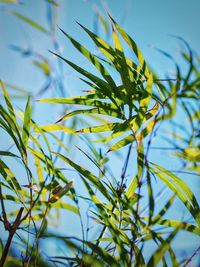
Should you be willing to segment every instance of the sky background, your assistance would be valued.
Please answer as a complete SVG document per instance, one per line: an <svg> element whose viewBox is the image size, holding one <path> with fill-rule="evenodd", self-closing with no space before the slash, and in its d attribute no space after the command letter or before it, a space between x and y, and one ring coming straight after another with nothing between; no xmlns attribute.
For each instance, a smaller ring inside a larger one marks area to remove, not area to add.
<svg viewBox="0 0 200 267"><path fill-rule="evenodd" d="M97 50L87 36L76 23L76 20L91 30L103 36L106 40L111 42L110 36L105 33L101 24L97 20L96 11L100 12L108 22L106 11L110 13L115 19L134 39L142 51L148 63L154 68L161 78L165 77L166 73L172 77L174 71L172 62L154 49L158 48L172 54L177 61L181 62L179 53L182 46L182 43L172 36L180 36L186 40L194 50L198 53L200 49L200 37L199 33L200 23L199 18L200 4L200 0L170 0L166 1L154 0L150 1L140 0L137 1L133 0L96 0L65 0L59 1L59 6L57 9L57 25L76 39L94 52ZM32 64L32 57L25 56L15 51L11 45L15 45L24 49L34 51L49 58L52 66L57 72L57 60L53 56L49 54L48 50L55 51L50 37L35 29L12 15L12 11L16 11L40 24L47 29L49 28L48 19L49 19L48 2L41 0L23 0L21 4L17 5L0 3L0 78L3 82L15 85L25 89L35 95L41 89L46 85L43 73ZM64 64L63 69L62 78L66 96L70 96L79 95L85 87L78 77L77 73ZM90 68L90 66L86 61L73 47L60 31L56 27L55 34L62 53L65 57L82 66ZM60 107L43 104L35 104L33 101L34 106L34 117L37 122L42 124L53 123L59 118ZM155 152L152 156L162 163L165 163L165 167L174 168L179 164L171 157L165 158L170 155L165 153L162 156L159 152ZM57 96L61 96L60 91L56 87L46 91L41 97ZM196 177L190 177L188 183L192 186L196 194L200 193L197 185L199 185L198 181ZM198 242L196 238L187 239L188 245L191 249L195 248ZM25 100L14 99L16 107L24 108ZM71 220L75 223L72 230L75 234L77 228L76 221L72 216ZM5 142L1 144L1 151L8 146L6 138ZM67 223L62 221L60 230L65 228ZM181 241L188 237L186 233L178 244L182 246ZM118 159L113 159L113 164L121 161ZM179 119L184 122L184 118L179 115ZM177 213L180 206L177 202ZM116 170L120 170L121 164Z"/></svg>
<svg viewBox="0 0 200 267"><path fill-rule="evenodd" d="M112 0L108 1L76 0L62 0L58 9L59 18L57 24L63 29L74 37L79 38L87 45L88 39L86 35L80 29L76 23L77 21L94 30L95 15L94 10L98 8L105 16L105 10L110 12L115 18L134 38L147 59L156 70L165 73L169 68L168 61L152 48L156 47L172 53L178 52L180 46L178 41L169 35L177 35L182 37L190 44L192 48L198 51L200 42L199 27L199 19L200 1L196 0L189 1L185 0L167 1L138 1L132 0L116 1ZM48 54L47 49L51 49L51 44L48 40L48 37L36 30L30 27L13 16L9 12L14 10L36 21L48 29L47 16L47 4L42 0L28 1L21 1L25 4L18 5L4 4L0 4L0 29L1 37L0 48L1 58L0 67L1 79L6 81L12 79L18 84L32 90L38 86L39 80L35 77L36 73L27 69L26 74L26 79L24 79L25 70L21 68L21 63L26 64L24 58L19 59L19 55L10 50L8 45L13 44L21 46L25 48L30 45L39 52ZM63 48L65 55L73 55L73 59L76 60L76 55L72 46L68 45L59 31L57 29L56 33L60 44ZM31 65L27 63L26 68Z"/></svg>

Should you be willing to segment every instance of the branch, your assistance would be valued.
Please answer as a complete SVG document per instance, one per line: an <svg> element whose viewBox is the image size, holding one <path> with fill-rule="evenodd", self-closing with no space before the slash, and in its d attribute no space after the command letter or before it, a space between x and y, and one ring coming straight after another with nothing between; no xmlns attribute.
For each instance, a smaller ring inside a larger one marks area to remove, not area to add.
<svg viewBox="0 0 200 267"><path fill-rule="evenodd" d="M185 267L192 261L192 260L200 251L200 247L198 247L194 252L189 259L186 260L184 265L182 266Z"/></svg>
<svg viewBox="0 0 200 267"><path fill-rule="evenodd" d="M0 261L0 266L3 267L4 264L6 260L9 250L12 240L14 235L18 229L19 226L21 222L22 212L23 214L24 207L21 207L19 210L15 220L13 224L11 225L9 221L8 222L7 217L3 200L1 185L0 186L0 200L2 209L3 219L1 217L1 221L3 222L5 230L7 230L9 233L7 241L2 253L2 255Z"/></svg>

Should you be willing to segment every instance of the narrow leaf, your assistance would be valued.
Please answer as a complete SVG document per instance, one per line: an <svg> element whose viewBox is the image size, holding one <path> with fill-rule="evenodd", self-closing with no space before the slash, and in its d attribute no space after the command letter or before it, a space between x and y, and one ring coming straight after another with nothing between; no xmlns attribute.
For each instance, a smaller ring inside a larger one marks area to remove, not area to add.
<svg viewBox="0 0 200 267"><path fill-rule="evenodd" d="M26 148L28 144L28 140L30 135L31 119L31 114L32 112L30 102L30 98L29 96L26 106L24 116L23 128L22 133L22 140L25 148Z"/></svg>
<svg viewBox="0 0 200 267"><path fill-rule="evenodd" d="M12 14L18 18L25 22L31 26L43 32L44 33L49 33L49 31L47 30L42 26L36 22L30 19L25 16L24 16L17 12L11 12L11 14Z"/></svg>

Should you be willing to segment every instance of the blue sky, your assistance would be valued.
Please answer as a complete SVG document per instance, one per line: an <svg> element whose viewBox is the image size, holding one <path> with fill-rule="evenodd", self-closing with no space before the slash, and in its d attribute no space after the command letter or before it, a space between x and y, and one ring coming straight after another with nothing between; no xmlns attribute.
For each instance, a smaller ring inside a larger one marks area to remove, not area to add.
<svg viewBox="0 0 200 267"><path fill-rule="evenodd" d="M155 51L152 47L156 47L172 53L179 51L179 42L168 35L177 35L182 37L190 44L192 48L198 51L200 42L199 29L200 24L199 19L200 1L196 0L190 1L186 0L166 1L153 0L155 1L127 0L122 1L114 0L107 1L77 0L62 0L59 9L59 16L58 25L76 38L79 37L87 44L88 38L79 28L74 21L78 21L93 30L94 26L94 10L98 9L104 14L105 9L109 11L115 18L134 38L143 52L149 62L158 70L164 73L169 69L169 65L166 59ZM1 57L0 68L1 78L4 80L10 80L11 76L17 83L29 88L38 84L34 82L33 73L28 69L26 74L27 80L27 85L23 79L24 69L19 68L19 62L25 64L25 60L20 60L18 55L9 49L8 45L14 42L17 45L24 45L25 48L30 43L38 52L47 53L47 49L51 48L47 37L31 27L27 26L16 18L9 14L9 10L15 10L29 17L47 27L46 12L46 5L45 1L39 0L29 0L20 5L1 4L0 9L0 30L1 36L0 49ZM61 40L61 46L63 46L64 52L75 57L72 46L67 46L59 31L57 31L58 40ZM69 49L67 52L65 46Z"/></svg>
<svg viewBox="0 0 200 267"><path fill-rule="evenodd" d="M171 62L155 50L156 47L172 54L177 61L181 61L179 53L181 45L179 41L170 35L182 36L190 45L193 49L199 52L200 37L199 33L200 23L199 18L200 4L200 0L169 0L167 1L155 0L150 1L146 0L106 0L64 0L59 2L57 25L94 52L95 48L87 36L76 23L77 21L94 31L96 20L95 10L99 10L107 20L105 11L109 12L135 40L141 49L150 65L158 72L162 79L166 73L173 75L173 66ZM25 49L30 48L38 53L46 56L51 59L52 66L56 59L49 54L48 50L54 50L50 37L42 33L14 17L10 12L14 10L38 22L46 28L49 27L47 19L47 1L37 0L24 1L21 5L6 4L0 4L0 78L4 81L26 89L32 92L36 92L43 86L45 81L43 75L30 63L32 59L24 57L14 51L10 47L11 44L22 47ZM63 72L64 84L67 95L78 95L84 87L78 78L76 72L64 65ZM53 108L49 105L36 104L34 116L39 123L54 123L58 118L59 107ZM56 35L63 55L78 64L89 66L81 56L69 43L57 28ZM53 89L44 96L59 96L59 92ZM160 162L164 162L166 155L161 155L155 152L154 156L159 158ZM17 106L23 107L26 103L23 101L14 100ZM177 164L170 158L169 162L165 162L169 167ZM101 26L99 26L99 33L106 38Z"/></svg>

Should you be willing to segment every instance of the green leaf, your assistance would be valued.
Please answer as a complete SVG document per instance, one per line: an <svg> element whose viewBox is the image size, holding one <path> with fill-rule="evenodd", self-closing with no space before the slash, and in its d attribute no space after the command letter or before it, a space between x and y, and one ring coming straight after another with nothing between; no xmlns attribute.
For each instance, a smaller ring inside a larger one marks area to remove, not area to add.
<svg viewBox="0 0 200 267"><path fill-rule="evenodd" d="M108 152L117 150L135 141L136 139L134 135L132 134L130 135L129 135L124 138L110 147L108 151Z"/></svg>
<svg viewBox="0 0 200 267"><path fill-rule="evenodd" d="M158 240L160 244L162 244L166 241L161 237L162 233L161 234L154 231L151 231L150 234L152 239L155 241L156 245L158 245ZM171 257L172 265L174 267L180 267L180 264L178 262L174 252L169 244L169 249L168 249L170 257ZM167 264L164 256L162 259L163 263L164 264L162 265L167 267Z"/></svg>
<svg viewBox="0 0 200 267"><path fill-rule="evenodd" d="M147 171L147 180L148 190L149 206L149 212L148 225L151 225L152 223L152 219L154 211L155 204L154 201L153 188L151 182L151 177L149 171Z"/></svg>
<svg viewBox="0 0 200 267"><path fill-rule="evenodd" d="M76 132L81 133L96 133L101 132L112 131L115 126L119 124L120 123L107 123L102 125L90 127L81 129L76 131Z"/></svg>
<svg viewBox="0 0 200 267"><path fill-rule="evenodd" d="M97 177L87 170L80 166L75 163L68 158L64 156L61 154L55 152L51 152L56 155L64 161L68 163L70 165L82 175L92 183L108 200L111 200L111 196L109 194L108 190L106 189L102 183Z"/></svg>
<svg viewBox="0 0 200 267"><path fill-rule="evenodd" d="M112 62L115 62L115 52L113 48L106 42L98 36L85 27L79 23L78 23L86 32L91 38L97 46L102 53Z"/></svg>
<svg viewBox="0 0 200 267"><path fill-rule="evenodd" d="M171 198L170 196L170 198L160 211L152 220L153 225L154 224L159 220L162 218L172 205L176 196L176 194L174 194L174 196L173 194Z"/></svg>
<svg viewBox="0 0 200 267"><path fill-rule="evenodd" d="M133 134L131 134L125 137L121 140L113 145L109 148L108 152L117 150L137 140L140 140L141 138L145 138L152 130L155 125L155 121L153 120L151 121L150 121L148 125L136 136Z"/></svg>
<svg viewBox="0 0 200 267"><path fill-rule="evenodd" d="M165 241L164 239L164 241L154 253L151 257L148 263L147 262L147 267L157 266L160 261L164 256L166 252L170 249L170 244L171 242L174 238L178 232L179 230L179 228L176 228L169 236Z"/></svg>
<svg viewBox="0 0 200 267"><path fill-rule="evenodd" d="M115 49L116 53L117 69L120 74L123 85L126 91L129 96L128 99L131 105L132 100L131 96L132 96L134 92L133 83L132 85L133 80L132 73L129 69L129 65L127 64L127 60L124 53L122 46L118 37L113 27L112 29L114 44ZM136 84L135 85L136 87Z"/></svg>
<svg viewBox="0 0 200 267"><path fill-rule="evenodd" d="M75 134L75 132L71 129L65 126L66 125L61 125L54 124L50 125L39 126L33 130L37 133L41 132L39 131L41 130L45 132L63 131L64 132L71 134Z"/></svg>
<svg viewBox="0 0 200 267"><path fill-rule="evenodd" d="M96 100L94 95L87 95L85 96L79 96L71 98L50 98L38 100L40 102L52 103L59 104L71 104L87 106L94 106L95 108L96 109L83 110L83 114L84 113L92 114L91 113L97 114L101 114L109 116L113 116L119 118L124 119L124 115L121 112L119 108L118 108L112 103L105 102L99 100ZM57 123L68 118L69 117L80 114L82 110L76 110L71 112L73 113L69 113L57 121Z"/></svg>
<svg viewBox="0 0 200 267"><path fill-rule="evenodd" d="M11 152L7 151L0 151L0 155L2 156L15 157L19 158L20 157L15 154Z"/></svg>
<svg viewBox="0 0 200 267"><path fill-rule="evenodd" d="M140 65L146 77L150 76L149 75L149 71L147 65L143 56L140 50L132 38L121 28L113 18L109 15L111 20L114 24L116 28L122 37L125 41L130 47L133 51L137 57Z"/></svg>
<svg viewBox="0 0 200 267"><path fill-rule="evenodd" d="M32 112L30 102L30 97L29 97L27 102L24 114L24 118L22 134L22 140L25 148L27 147L30 134L31 120L31 114Z"/></svg>
<svg viewBox="0 0 200 267"><path fill-rule="evenodd" d="M0 84L2 88L4 97L5 100L7 105L8 111L15 124L16 124L16 118L13 106L12 105L11 101L4 85L2 81L0 79Z"/></svg>
<svg viewBox="0 0 200 267"><path fill-rule="evenodd" d="M108 25L105 19L98 10L96 14L100 21L102 26L103 26L104 29L106 33L108 33L109 29Z"/></svg>
<svg viewBox="0 0 200 267"><path fill-rule="evenodd" d="M49 200L50 203L53 203L57 201L69 191L73 184L73 182L69 182L66 186L62 187L59 185L58 185L53 189L52 193L53 195Z"/></svg>
<svg viewBox="0 0 200 267"><path fill-rule="evenodd" d="M104 101L104 99L100 99L98 100L95 95L91 94L93 95L78 96L70 98L50 98L38 100L36 101L41 102L51 103L62 104L71 104L82 105L99 107L105 108L104 107L110 108L114 110L119 110L116 106L111 103L102 102ZM100 101L101 100L103 101Z"/></svg>
<svg viewBox="0 0 200 267"><path fill-rule="evenodd" d="M132 246L133 246L133 250L135 254L134 266L143 267L147 266L145 264L145 262L144 257L142 253L142 249L137 247L134 243Z"/></svg>
<svg viewBox="0 0 200 267"><path fill-rule="evenodd" d="M19 127L15 118L11 115L0 105L0 116L1 114L0 120L0 124L3 129L9 134L12 140L15 144L19 151L23 159L27 158L26 157L26 150L23 143L19 130Z"/></svg>
<svg viewBox="0 0 200 267"><path fill-rule="evenodd" d="M195 225L190 224L185 222L175 221L177 220L166 219L162 219L164 220L156 220L156 224L157 224L169 227L178 228L181 230L184 230L192 233L196 235L200 236L200 228L195 226ZM154 217L152 220L153 225L155 222Z"/></svg>
<svg viewBox="0 0 200 267"><path fill-rule="evenodd" d="M117 267L119 266L117 260L113 257L115 256L111 256L105 249L101 248L98 246L90 242L86 242L86 245L95 253L106 263L110 265L109 266Z"/></svg>
<svg viewBox="0 0 200 267"><path fill-rule="evenodd" d="M15 16L28 24L33 27L43 32L44 33L48 33L49 35L49 31L47 30L42 26L36 22L30 19L25 16L24 16L17 12L11 12L11 14Z"/></svg>
<svg viewBox="0 0 200 267"><path fill-rule="evenodd" d="M61 118L57 121L55 122L58 123L68 119L69 118L74 116L79 115L85 114L91 116L89 115L95 114L100 115L104 115L119 118L124 118L118 112L113 109L110 109L105 106L106 107L100 108L95 108L85 109L75 110L71 112L68 113Z"/></svg>
<svg viewBox="0 0 200 267"><path fill-rule="evenodd" d="M12 201L18 203L20 203L19 198L12 195L4 194L3 193L2 197L5 201L6 200Z"/></svg>
<svg viewBox="0 0 200 267"><path fill-rule="evenodd" d="M123 72L123 70L120 65L121 64L116 51L106 42L98 36L85 27L79 23L78 23L87 33L92 39L102 53L112 62L111 66L114 66L114 69L118 71L121 75L121 72ZM142 72L140 68L133 62L128 58L125 58L126 63L126 68L128 68L128 70L130 77L134 76L139 74L141 79ZM115 92L117 96L117 91L115 91ZM104 62L106 61L104 60L103 60ZM125 62L123 63L124 65L125 63Z"/></svg>
<svg viewBox="0 0 200 267"><path fill-rule="evenodd" d="M8 166L0 159L0 172L3 177L14 191L17 192L18 190L22 190L20 185L17 180L15 176Z"/></svg>
<svg viewBox="0 0 200 267"><path fill-rule="evenodd" d="M51 72L51 68L48 61L44 59L45 60L40 61L36 60L33 60L34 65L41 69L46 76L50 76Z"/></svg>
<svg viewBox="0 0 200 267"><path fill-rule="evenodd" d="M116 104L115 97L113 92L113 88L111 88L109 84L103 80L91 73L85 70L79 66L70 61L55 53L51 52L51 53L55 55L61 59L73 68L78 72L80 73L89 79L96 84L101 92L110 99L111 99L114 104L118 107L117 102Z"/></svg>
<svg viewBox="0 0 200 267"><path fill-rule="evenodd" d="M58 209L63 209L68 210L78 215L80 215L79 209L73 205L64 202L59 199L59 201L58 199L55 203L53 200L52 207L54 208L60 210Z"/></svg>
<svg viewBox="0 0 200 267"><path fill-rule="evenodd" d="M136 175L132 180L125 194L128 199L132 198L134 196L135 192L136 188L137 190L138 184L138 178Z"/></svg>
<svg viewBox="0 0 200 267"><path fill-rule="evenodd" d="M75 40L65 32L61 29L60 29L64 34L72 43L77 49L82 54L95 66L104 78L110 85L111 87L115 88L116 86L115 82L114 81L108 72L105 68L95 56L91 53L82 45Z"/></svg>
<svg viewBox="0 0 200 267"><path fill-rule="evenodd" d="M184 182L179 178L175 175L169 171L153 163L150 163L154 166L158 169L158 170L151 168L149 169L154 173L176 194L186 207L192 215L200 227L200 211L198 203L193 193L186 183Z"/></svg>
<svg viewBox="0 0 200 267"><path fill-rule="evenodd" d="M7 3L19 3L19 0L0 0L0 2Z"/></svg>
<svg viewBox="0 0 200 267"><path fill-rule="evenodd" d="M180 158L184 159L190 162L196 162L196 163L200 162L200 148L198 147L192 146L194 147L187 147L182 151L175 153L176 156Z"/></svg>

